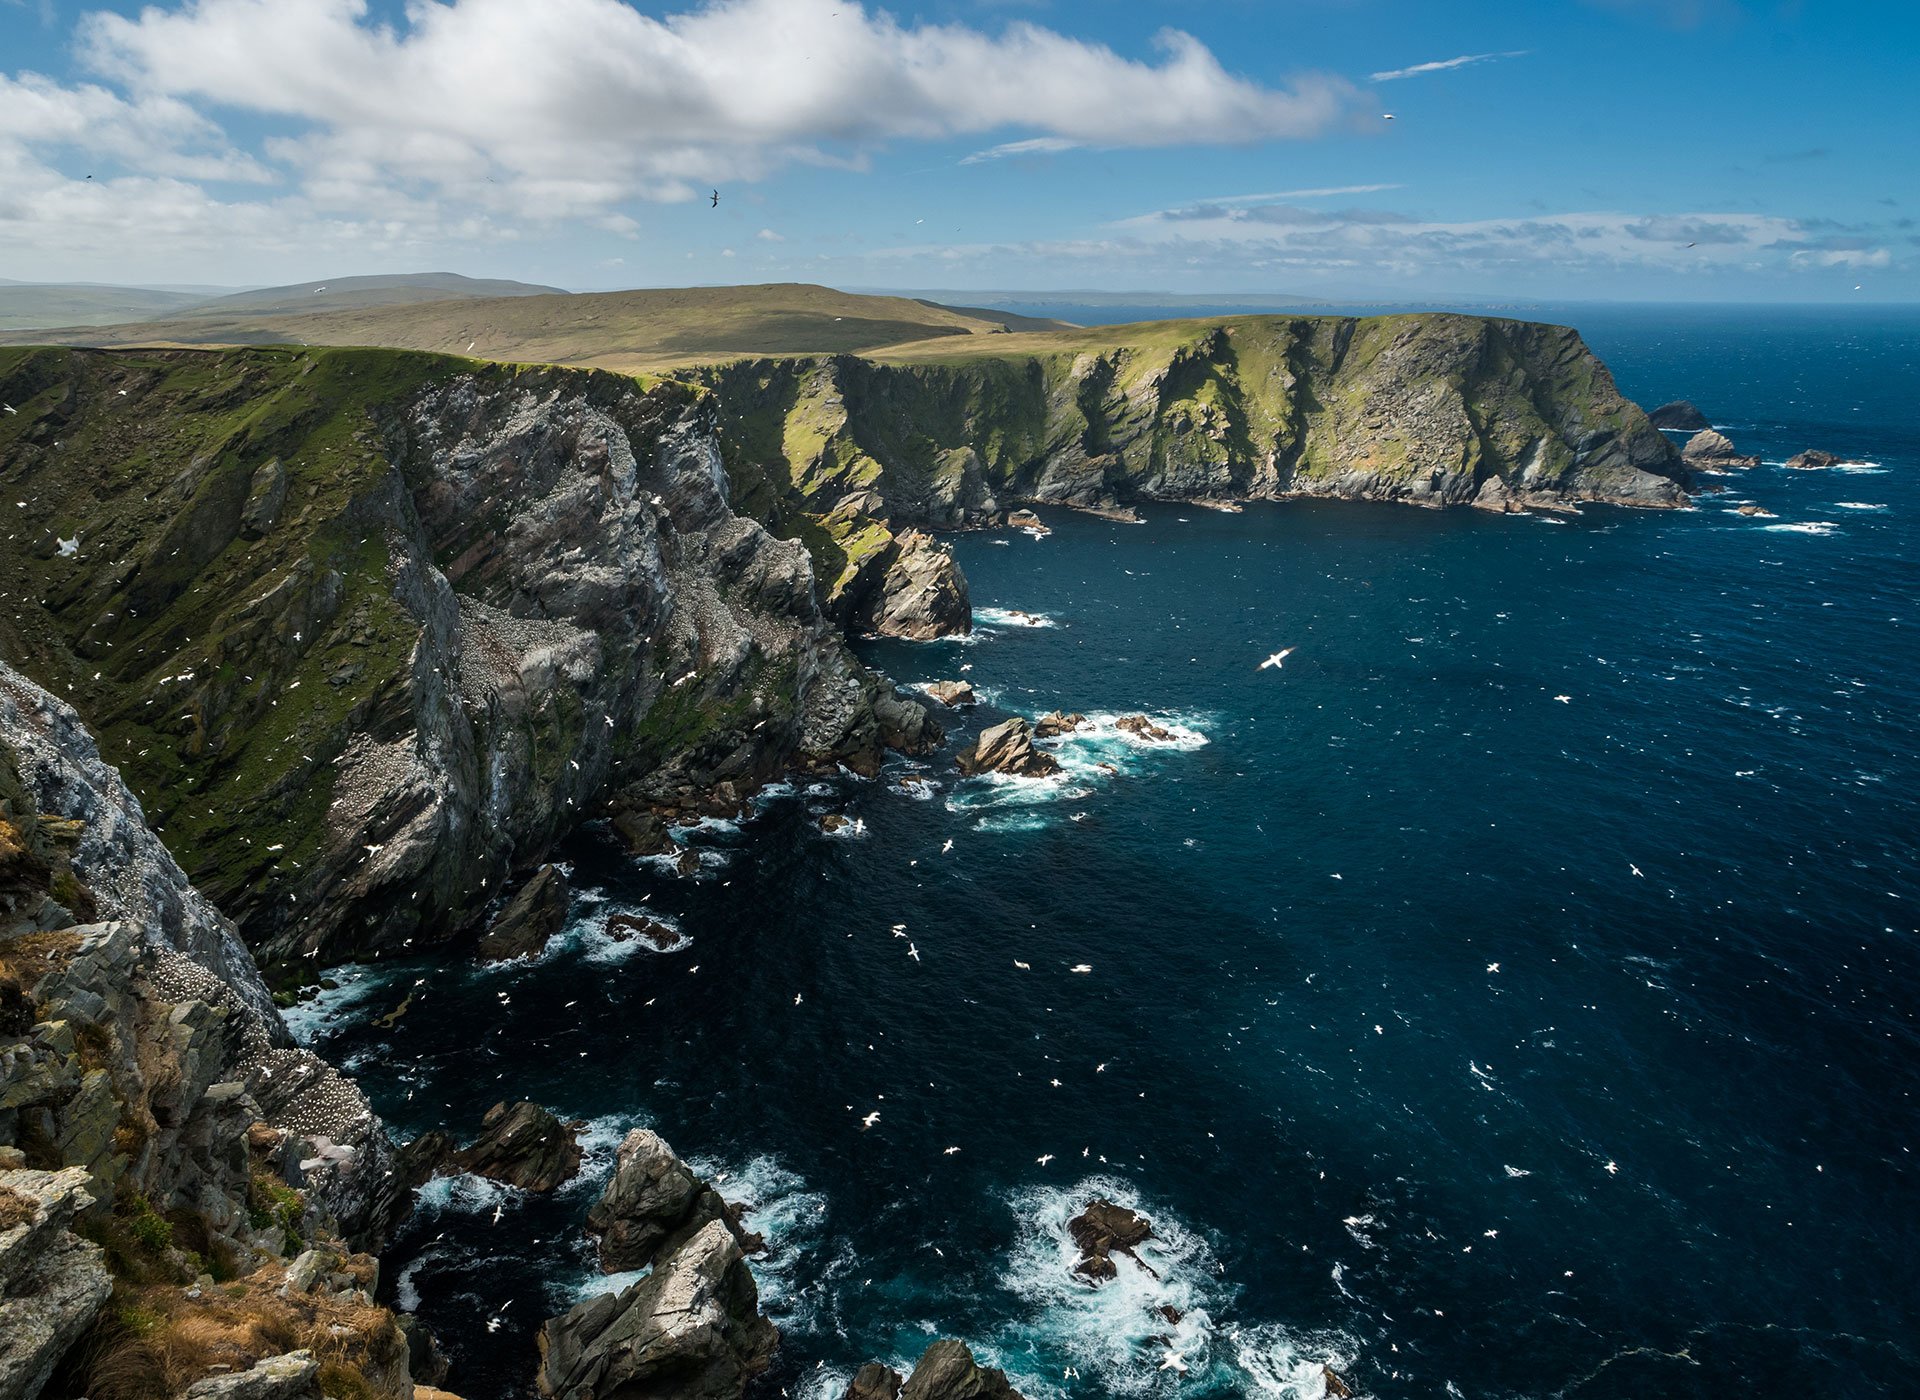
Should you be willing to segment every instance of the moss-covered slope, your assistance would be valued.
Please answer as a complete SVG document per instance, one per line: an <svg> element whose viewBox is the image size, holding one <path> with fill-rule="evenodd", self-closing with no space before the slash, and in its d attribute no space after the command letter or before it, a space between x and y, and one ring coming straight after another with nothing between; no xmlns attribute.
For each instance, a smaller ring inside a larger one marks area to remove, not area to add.
<svg viewBox="0 0 1920 1400"><path fill-rule="evenodd" d="M739 497L783 532L806 540L821 559L823 580L845 587L886 545L889 525L981 525L1015 502L1037 501L1116 511L1149 499L1216 501L1333 496L1495 508L1566 507L1601 501L1650 506L1683 505L1678 457L1570 328L1446 314L1375 317L1246 317L1031 335L901 352L890 362L842 357L742 362L702 372L720 398L727 457Z"/></svg>
<svg viewBox="0 0 1920 1400"><path fill-rule="evenodd" d="M704 800L718 784L741 791L790 763L872 762L886 739L910 743L917 721L860 673L818 611L806 554L730 512L703 391L591 371L495 365L385 350L86 351L0 350L0 563L0 653L82 711L188 874L273 958L341 953L445 936L471 922L510 876L591 813Z"/></svg>

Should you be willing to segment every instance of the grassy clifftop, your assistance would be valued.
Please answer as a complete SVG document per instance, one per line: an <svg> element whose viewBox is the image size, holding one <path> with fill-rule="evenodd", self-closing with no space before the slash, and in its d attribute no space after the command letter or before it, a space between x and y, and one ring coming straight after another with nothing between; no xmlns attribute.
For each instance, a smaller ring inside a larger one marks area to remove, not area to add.
<svg viewBox="0 0 1920 1400"><path fill-rule="evenodd" d="M822 560L822 579L849 585L898 524L962 527L987 523L1017 503L1052 503L1118 512L1152 498L1212 502L1331 496L1491 508L1572 508L1586 501L1669 507L1683 503L1678 458L1572 329L1446 313L1367 318L1257 316L1043 332L892 348L873 355L745 360L701 371L718 395L735 494L758 515L809 541Z"/></svg>

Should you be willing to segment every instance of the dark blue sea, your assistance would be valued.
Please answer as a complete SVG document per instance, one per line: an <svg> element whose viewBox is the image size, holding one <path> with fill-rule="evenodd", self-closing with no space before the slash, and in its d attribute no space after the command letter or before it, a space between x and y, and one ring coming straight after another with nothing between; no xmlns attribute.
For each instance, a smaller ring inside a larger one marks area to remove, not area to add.
<svg viewBox="0 0 1920 1400"><path fill-rule="evenodd" d="M1574 519L1337 503L1149 509L1138 527L1046 511L1054 534L958 537L982 626L968 643L872 645L866 655L904 684L964 676L988 699L961 735L1008 713L1085 712L1093 728L1060 745L1065 781L960 780L947 756L765 798L758 819L686 833L707 863L694 881L625 857L590 831L565 851L580 895L573 928L542 961L496 969L348 969L343 988L297 1013L303 1035L350 1066L399 1130L471 1129L491 1102L527 1096L589 1123L589 1176L543 1201L465 1178L436 1182L387 1263L387 1292L420 1311L455 1357L451 1387L474 1400L526 1392L539 1320L602 1287L578 1228L627 1126L649 1124L751 1209L774 1249L755 1271L785 1340L768 1392L831 1398L864 1360L909 1364L936 1335L964 1336L1031 1396L1320 1396L1324 1362L1372 1396L1913 1395L1920 1386L1920 951L1915 944L1920 797L1920 314L1912 310L1565 308L1640 403L1688 396L1763 464L1681 514L1594 509ZM1160 1238L1098 1290L1070 1277L1066 1218L1097 1194L1150 1214ZM645 907L678 925L684 946L661 954L605 938L606 916ZM1781 460L1811 446L1866 460L1844 470L1786 471ZM1142 744L1113 720L1149 714L1172 738ZM419 980L412 1009L389 1030L369 1022ZM824 812L856 817L854 835L821 833ZM1190 1369L1161 1369L1169 1341Z"/></svg>

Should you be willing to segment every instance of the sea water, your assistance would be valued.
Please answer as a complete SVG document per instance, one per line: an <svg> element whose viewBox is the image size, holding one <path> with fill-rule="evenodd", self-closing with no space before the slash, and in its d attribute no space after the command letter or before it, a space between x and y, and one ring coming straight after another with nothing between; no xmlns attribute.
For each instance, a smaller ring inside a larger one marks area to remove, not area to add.
<svg viewBox="0 0 1920 1400"><path fill-rule="evenodd" d="M1505 517L1326 501L1216 511L1151 505L1137 526L1043 510L1054 533L957 537L982 626L971 640L865 648L900 683L967 678L989 703L943 718L957 743L1007 713L1082 712L1089 725L1058 742L1059 779L960 778L950 752L892 763L881 780L782 785L749 821L684 832L704 858L697 879L628 858L593 830L568 844L575 921L542 958L501 967L363 968L299 1017L301 1034L355 1072L397 1131L472 1130L491 1102L530 1097L586 1124L587 1170L548 1200L463 1178L435 1183L388 1259L388 1290L443 1337L469 1400L524 1392L540 1320L605 1287L579 1226L627 1127L650 1125L750 1211L772 1249L753 1269L784 1340L768 1390L832 1398L864 1360L907 1366L937 1336L963 1336L1030 1395L1319 1396L1326 1365L1374 1396L1910 1395L1920 1314L1915 927L1920 623L1920 318L1904 312L1588 309L1573 318L1640 403L1690 396L1745 450L1767 459L1688 511ZM1073 1278L1066 1220L1097 1195L1150 1215L1158 1237L1099 1289ZM670 953L605 936L609 915L666 918L681 936ZM1803 473L1778 464L1812 446L1869 464ZM1144 742L1114 722L1144 712L1169 738ZM413 990L413 1005L390 1029L372 1022Z"/></svg>

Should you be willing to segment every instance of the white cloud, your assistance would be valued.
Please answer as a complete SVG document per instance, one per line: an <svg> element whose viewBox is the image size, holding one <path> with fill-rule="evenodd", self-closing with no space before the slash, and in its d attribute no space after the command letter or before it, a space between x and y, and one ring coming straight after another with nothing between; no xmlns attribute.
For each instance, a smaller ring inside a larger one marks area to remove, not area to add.
<svg viewBox="0 0 1920 1400"><path fill-rule="evenodd" d="M755 236L762 241L772 243L782 243L786 241L783 235L772 229L762 227Z"/></svg>
<svg viewBox="0 0 1920 1400"><path fill-rule="evenodd" d="M1341 119L1353 94L1339 79L1309 76L1278 88L1230 74L1200 41L1173 29L1156 35L1157 59L1147 63L1024 21L993 34L963 25L907 24L851 0L718 0L659 20L615 0L416 0L398 27L372 21L365 0L193 0L179 8L90 14L80 28L80 50L97 71L139 92L296 122L301 133L275 142L272 154L314 184L326 200L363 205L400 186L563 219L633 199L681 200L712 183L756 179L791 163L856 165L878 144L1025 128L1040 142L1132 147L1245 142L1314 135Z"/></svg>
<svg viewBox="0 0 1920 1400"><path fill-rule="evenodd" d="M1209 197L1198 202L1202 204L1223 204L1248 205L1293 199L1320 198L1379 192L1403 188L1399 183L1372 183L1333 187L1307 188L1276 192Z"/></svg>
<svg viewBox="0 0 1920 1400"><path fill-rule="evenodd" d="M1009 142L969 154L960 161L960 165L973 165L1004 158L1031 155L1052 154L1080 148L1085 144L1081 141L1057 137L1044 137Z"/></svg>
<svg viewBox="0 0 1920 1400"><path fill-rule="evenodd" d="M1399 80L1431 73L1451 70L1496 60L1524 56L1528 51L1492 52L1458 56L1450 59L1426 62L1398 69L1375 72L1370 75L1370 80L1376 83Z"/></svg>

